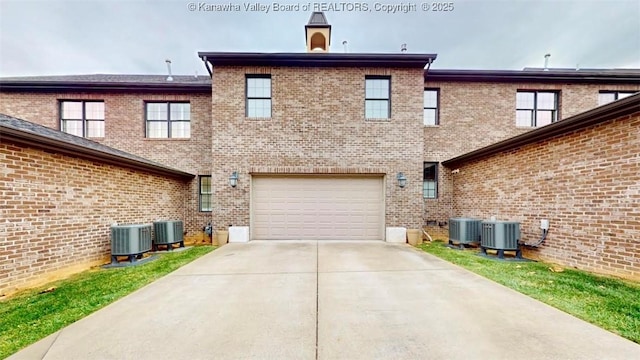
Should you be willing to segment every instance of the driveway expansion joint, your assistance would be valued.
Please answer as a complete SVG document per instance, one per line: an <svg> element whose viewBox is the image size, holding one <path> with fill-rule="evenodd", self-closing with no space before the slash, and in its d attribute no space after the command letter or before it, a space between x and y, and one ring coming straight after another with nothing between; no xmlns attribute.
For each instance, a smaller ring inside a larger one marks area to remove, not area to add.
<svg viewBox="0 0 640 360"><path fill-rule="evenodd" d="M45 352L40 360L44 360L47 356L47 355L62 333L65 329L66 328L63 328L57 333L54 339L51 343L47 348L46 352Z"/></svg>
<svg viewBox="0 0 640 360"><path fill-rule="evenodd" d="M229 244L201 257L163 278L148 285L53 334L43 342L24 349L12 359L81 360L118 359L128 357L144 360L167 359L271 359L286 360L341 359L358 360L381 359L511 359L516 357L522 360L546 359L623 360L637 358L640 346L471 272L428 255L408 256L405 247L382 244L319 243L314 246L285 243L260 245ZM223 257L232 250L237 256ZM514 338L518 348L514 357Z"/></svg>
<svg viewBox="0 0 640 360"><path fill-rule="evenodd" d="M412 273L423 272L429 272L452 271L456 271L456 269L448 268L440 268L436 269L420 269L410 270L406 269L374 270L346 270L324 271L319 272L325 274L340 273L390 273L395 272L399 273L408 272Z"/></svg>
<svg viewBox="0 0 640 360"><path fill-rule="evenodd" d="M191 274L173 274L168 276L175 277L184 277L211 276L209 277L218 276L223 276L258 275L285 275L308 274L317 274L313 271L297 271L295 272L261 272L239 273L221 273L217 274L213 273Z"/></svg>
<svg viewBox="0 0 640 360"><path fill-rule="evenodd" d="M315 359L318 360L319 352L319 272L319 245L316 241L316 305L315 334Z"/></svg>

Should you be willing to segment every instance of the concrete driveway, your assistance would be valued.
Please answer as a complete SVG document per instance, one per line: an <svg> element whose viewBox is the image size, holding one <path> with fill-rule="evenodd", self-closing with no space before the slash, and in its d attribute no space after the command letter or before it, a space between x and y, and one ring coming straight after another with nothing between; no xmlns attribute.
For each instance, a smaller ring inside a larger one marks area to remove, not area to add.
<svg viewBox="0 0 640 360"><path fill-rule="evenodd" d="M211 253L18 353L10 359L369 359L624 359L640 358L640 346L497 284L405 245L396 245L379 242L251 242L247 244L229 244Z"/></svg>

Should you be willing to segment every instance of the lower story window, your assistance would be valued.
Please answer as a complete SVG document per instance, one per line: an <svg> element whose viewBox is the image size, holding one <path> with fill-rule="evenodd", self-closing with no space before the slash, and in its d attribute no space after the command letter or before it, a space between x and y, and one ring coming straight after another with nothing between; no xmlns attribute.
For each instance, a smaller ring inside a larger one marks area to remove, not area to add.
<svg viewBox="0 0 640 360"><path fill-rule="evenodd" d="M437 182L438 177L437 175L438 163L428 162L424 162L423 179L423 198L433 199L437 198L437 193L438 189Z"/></svg>
<svg viewBox="0 0 640 360"><path fill-rule="evenodd" d="M199 176L199 210L203 212L207 212L212 211L212 197L211 180L211 176Z"/></svg>

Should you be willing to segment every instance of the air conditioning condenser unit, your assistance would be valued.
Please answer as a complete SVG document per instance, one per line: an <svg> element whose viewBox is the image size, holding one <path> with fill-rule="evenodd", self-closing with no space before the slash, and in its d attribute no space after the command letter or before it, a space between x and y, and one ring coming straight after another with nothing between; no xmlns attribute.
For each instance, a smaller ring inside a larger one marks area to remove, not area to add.
<svg viewBox="0 0 640 360"><path fill-rule="evenodd" d="M464 248L465 244L480 243L481 227L482 220L470 218L449 218L449 244L453 246L454 242L459 244L460 248Z"/></svg>
<svg viewBox="0 0 640 360"><path fill-rule="evenodd" d="M183 231L184 227L182 221L158 221L153 223L155 236L154 237L153 246L154 250L158 250L158 246L162 245L167 246L167 250L173 250L173 244L179 243L179 247L184 247L184 242Z"/></svg>
<svg viewBox="0 0 640 360"><path fill-rule="evenodd" d="M520 223L516 222L498 221L482 221L481 244L482 253L486 254L486 249L496 249L499 258L504 258L504 251L516 251L516 258L521 258L521 251L519 246L520 234Z"/></svg>
<svg viewBox="0 0 640 360"><path fill-rule="evenodd" d="M115 225L111 227L111 255L112 263L117 263L117 256L127 256L130 262L134 262L137 259L141 259L143 254L151 250L152 246L151 232L152 228L150 224L136 224L132 225Z"/></svg>

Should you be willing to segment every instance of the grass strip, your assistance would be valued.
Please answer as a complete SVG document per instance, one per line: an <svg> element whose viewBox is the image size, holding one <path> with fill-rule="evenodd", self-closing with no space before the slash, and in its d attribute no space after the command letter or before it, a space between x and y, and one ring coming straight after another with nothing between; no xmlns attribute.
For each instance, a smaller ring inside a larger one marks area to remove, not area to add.
<svg viewBox="0 0 640 360"><path fill-rule="evenodd" d="M107 269L97 268L76 274L66 279L20 293L4 301L0 301L0 360L4 358L119 299L213 250L212 246L198 246L178 252L161 254L159 259L137 266ZM43 291L54 287L56 289L47 293Z"/></svg>
<svg viewBox="0 0 640 360"><path fill-rule="evenodd" d="M498 261L479 256L477 250L455 250L448 247L444 242L437 241L432 243L426 243L420 246L422 250L538 300L557 308L574 316L640 344L640 284L633 282L594 274L570 268L563 269L543 262L518 262Z"/></svg>

